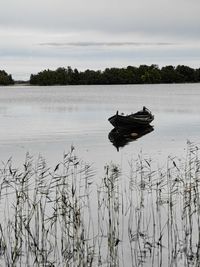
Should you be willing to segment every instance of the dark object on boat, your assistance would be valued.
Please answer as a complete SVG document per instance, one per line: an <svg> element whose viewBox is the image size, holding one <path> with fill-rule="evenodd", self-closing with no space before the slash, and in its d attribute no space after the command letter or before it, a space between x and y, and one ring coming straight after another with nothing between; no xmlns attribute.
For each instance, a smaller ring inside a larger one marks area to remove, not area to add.
<svg viewBox="0 0 200 267"><path fill-rule="evenodd" d="M130 142L134 141L151 132L154 131L154 128L150 125L147 126L142 128L129 129L117 128L112 129L108 136L108 137L110 141L117 149L119 152L119 147L123 147L129 143Z"/></svg>
<svg viewBox="0 0 200 267"><path fill-rule="evenodd" d="M154 119L154 115L145 107L142 107L144 108L140 111L136 112L136 113L124 116L125 115L119 115L117 110L116 114L108 119L109 121L114 127L119 128L140 128L148 126Z"/></svg>

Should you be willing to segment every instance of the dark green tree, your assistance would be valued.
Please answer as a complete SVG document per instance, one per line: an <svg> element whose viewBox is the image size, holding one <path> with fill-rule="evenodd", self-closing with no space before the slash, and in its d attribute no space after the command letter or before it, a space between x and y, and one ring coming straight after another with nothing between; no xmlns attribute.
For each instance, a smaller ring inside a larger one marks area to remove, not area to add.
<svg viewBox="0 0 200 267"><path fill-rule="evenodd" d="M14 79L13 81L12 76L7 74L5 70L0 70L0 85L13 85L14 83Z"/></svg>
<svg viewBox="0 0 200 267"><path fill-rule="evenodd" d="M175 83L177 80L178 79L176 71L174 66L170 65L166 66L161 68L161 82L164 83Z"/></svg>
<svg viewBox="0 0 200 267"><path fill-rule="evenodd" d="M126 68L106 68L104 71L87 70L80 72L76 69L73 70L71 67L63 68L59 68L54 71L49 69L42 71L35 75L31 74L30 79L30 84L37 85L68 85L91 84L144 84L151 83L149 84L162 83L170 83L193 82L200 82L200 69L195 70L187 66L179 65L175 68L174 66L170 65L160 68L155 64L149 65L140 65L139 67L129 66Z"/></svg>
<svg viewBox="0 0 200 267"><path fill-rule="evenodd" d="M195 73L194 69L191 68L187 66L182 65L178 65L176 68L176 72L179 77L179 82L194 82L195 80Z"/></svg>
<svg viewBox="0 0 200 267"><path fill-rule="evenodd" d="M151 67L145 66L143 74L141 75L141 79L142 83L150 83L148 84L160 83L161 81L161 77L160 70L157 65L153 64L154 65L149 66Z"/></svg>
<svg viewBox="0 0 200 267"><path fill-rule="evenodd" d="M195 82L200 82L200 68L196 69L195 70Z"/></svg>

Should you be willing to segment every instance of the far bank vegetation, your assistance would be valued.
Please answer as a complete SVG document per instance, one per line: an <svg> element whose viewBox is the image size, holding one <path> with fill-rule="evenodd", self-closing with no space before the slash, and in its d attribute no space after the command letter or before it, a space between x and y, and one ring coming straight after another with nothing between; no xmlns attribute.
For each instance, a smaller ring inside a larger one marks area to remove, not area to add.
<svg viewBox="0 0 200 267"><path fill-rule="evenodd" d="M140 65L139 67L129 66L126 68L107 68L103 71L97 70L98 71L88 69L84 71L79 71L70 67L64 68L59 68L55 70L44 70L36 74L31 74L30 79L30 84L33 85L88 85L95 84L93 85L104 84L148 84L171 83L193 83L200 82L200 68L196 69L183 65L179 65L176 67L170 65L160 68L154 64L149 66L145 65Z"/></svg>
<svg viewBox="0 0 200 267"><path fill-rule="evenodd" d="M188 66L182 65L175 66L169 65L165 66L160 69L158 65L153 64L149 66L147 65L141 65L138 67L133 66L129 66L125 68L107 68L104 70L92 70L88 69L84 71L80 71L77 69L72 69L70 66L66 68L64 67L60 67L55 70L46 69L41 71L36 74L30 74L30 81L16 81L13 79L11 74L9 74L4 70L0 70L0 85L9 85L25 83L29 83L32 85L42 85L46 86L55 85L87 85L128 84L149 84L172 83L196 83L200 82L200 68L195 69Z"/></svg>
<svg viewBox="0 0 200 267"><path fill-rule="evenodd" d="M13 80L11 75L9 74L7 74L7 72L3 70L0 70L0 85L10 85L14 84L14 80Z"/></svg>

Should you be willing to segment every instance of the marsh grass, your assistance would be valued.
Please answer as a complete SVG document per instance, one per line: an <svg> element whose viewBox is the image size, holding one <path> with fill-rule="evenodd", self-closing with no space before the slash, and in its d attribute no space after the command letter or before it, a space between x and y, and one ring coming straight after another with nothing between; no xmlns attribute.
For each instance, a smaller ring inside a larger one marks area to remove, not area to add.
<svg viewBox="0 0 200 267"><path fill-rule="evenodd" d="M82 162L76 155L73 146L69 153L63 155L63 161L57 164L54 169L48 167L44 159L40 156L36 162L28 153L22 168L18 169L14 168L11 159L2 164L0 172L0 266L9 266L107 266L111 267L122 266L200 266L200 170L199 149L193 144L188 142L185 158L179 159L175 157L169 156L164 167L155 167L156 163L140 154L137 159L129 163L130 171L128 177L113 163L105 166L103 178L97 177L91 165Z"/></svg>

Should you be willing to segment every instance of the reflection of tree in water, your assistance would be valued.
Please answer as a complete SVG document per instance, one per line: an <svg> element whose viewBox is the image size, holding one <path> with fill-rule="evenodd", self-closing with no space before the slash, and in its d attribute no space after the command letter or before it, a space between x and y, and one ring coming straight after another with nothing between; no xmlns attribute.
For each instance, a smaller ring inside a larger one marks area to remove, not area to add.
<svg viewBox="0 0 200 267"><path fill-rule="evenodd" d="M124 147L126 145L130 142L134 141L149 133L153 131L154 129L152 126L148 125L148 126L140 128L130 128L132 129L126 128L128 129L122 128L113 128L110 132L108 136L108 137L110 141L117 149L118 152L120 147Z"/></svg>

